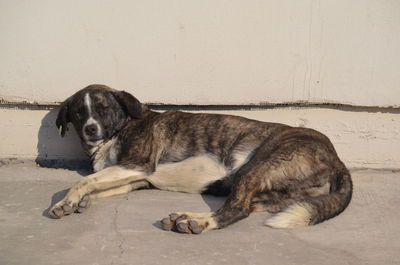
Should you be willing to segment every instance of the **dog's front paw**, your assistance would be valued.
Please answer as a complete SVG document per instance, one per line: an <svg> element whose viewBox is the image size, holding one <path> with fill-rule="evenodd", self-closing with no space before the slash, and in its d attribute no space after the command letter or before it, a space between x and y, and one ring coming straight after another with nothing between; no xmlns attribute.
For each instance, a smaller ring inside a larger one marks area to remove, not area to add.
<svg viewBox="0 0 400 265"><path fill-rule="evenodd" d="M71 201L67 200L62 200L54 205L49 211L49 215L53 218L58 219L66 215L67 215L71 214L74 210L74 206Z"/></svg>
<svg viewBox="0 0 400 265"><path fill-rule="evenodd" d="M64 199L61 201L57 203L49 210L49 214L52 218L59 219L64 216L68 215L74 212L82 213L83 212L88 208L90 207L90 199L89 195L84 195L80 200L78 203L74 203L73 201L68 199Z"/></svg>

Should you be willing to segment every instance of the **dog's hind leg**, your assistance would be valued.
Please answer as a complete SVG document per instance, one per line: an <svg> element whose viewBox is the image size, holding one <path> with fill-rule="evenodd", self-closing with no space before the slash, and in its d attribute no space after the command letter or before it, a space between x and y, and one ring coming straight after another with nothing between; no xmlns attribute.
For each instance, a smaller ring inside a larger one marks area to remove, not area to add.
<svg viewBox="0 0 400 265"><path fill-rule="evenodd" d="M54 218L61 218L62 216L70 214L75 211L81 212L88 208L90 202L89 198L89 194L96 191L102 191L126 185L133 182L145 179L147 175L143 169L129 169L119 166L112 166L81 179L72 187L64 198L53 206L49 211L50 216Z"/></svg>
<svg viewBox="0 0 400 265"><path fill-rule="evenodd" d="M236 177L236 181L232 187L232 190L223 206L217 212L199 213L175 213L168 215L170 216L161 220L161 227L165 230L173 230L182 233L191 233L198 234L206 232L210 230L223 228L248 216L250 212L250 206L252 198L255 193L259 191L260 183L259 178L255 177L251 177L251 175L246 175L242 176Z"/></svg>
<svg viewBox="0 0 400 265"><path fill-rule="evenodd" d="M294 203L296 201L295 200L287 198L288 197L284 195L286 194L267 192L269 193L261 193L256 195L253 199L250 206L250 211L253 212L263 212L265 211L271 213L276 213L281 211L288 207L289 205Z"/></svg>
<svg viewBox="0 0 400 265"><path fill-rule="evenodd" d="M262 176L264 176L265 172L263 168L256 165L247 166L248 162L233 175L233 182L230 193L222 208L215 212L201 213L174 213L161 220L161 227L165 230L172 230L184 233L190 233L199 234L210 230L223 228L224 227L246 217L250 214L250 205L254 195L262 190Z"/></svg>
<svg viewBox="0 0 400 265"><path fill-rule="evenodd" d="M217 212L198 214L194 215L189 213L173 214L161 221L162 227L166 229L176 230L183 233L202 233L210 230L223 228L240 220L247 217L254 210L254 199L261 193L276 192L289 195L279 197L285 200L277 205L275 210L272 204L269 210L280 211L287 207L288 212L271 219L274 223L286 219L293 226L304 226L310 224L310 213L308 208L302 208L303 204L297 204L304 200L304 196L313 197L313 187L322 187L329 183L332 173L331 159L324 148L317 142L302 139L293 141L290 137L287 141L280 141L275 144L270 142L266 145L260 146L249 161L240 168L233 176L233 181L230 192L224 205Z"/></svg>

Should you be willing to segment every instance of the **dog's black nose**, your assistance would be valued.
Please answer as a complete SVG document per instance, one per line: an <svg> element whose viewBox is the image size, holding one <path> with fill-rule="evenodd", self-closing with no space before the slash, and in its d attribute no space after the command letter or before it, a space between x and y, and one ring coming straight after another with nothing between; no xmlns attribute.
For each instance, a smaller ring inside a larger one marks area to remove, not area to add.
<svg viewBox="0 0 400 265"><path fill-rule="evenodd" d="M97 126L95 124L92 124L85 126L85 132L87 136L95 136L97 133Z"/></svg>

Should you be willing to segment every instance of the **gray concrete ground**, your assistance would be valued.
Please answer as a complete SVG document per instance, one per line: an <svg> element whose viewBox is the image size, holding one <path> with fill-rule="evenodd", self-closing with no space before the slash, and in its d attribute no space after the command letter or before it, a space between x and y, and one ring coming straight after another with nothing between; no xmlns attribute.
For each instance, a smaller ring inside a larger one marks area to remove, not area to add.
<svg viewBox="0 0 400 265"><path fill-rule="evenodd" d="M86 174L68 170L40 168L32 162L0 166L0 264L8 265L15 264L172 264L311 264L319 265L332 264L400 264L400 173L391 171L352 170L355 189L352 203L346 211L338 217L316 226L294 230L275 230L261 225L269 214L265 213L257 213L225 229L210 232L203 235L188 235L163 231L158 228L156 221L175 211L208 211L222 205L223 199L197 195L151 190L142 190L125 195L96 201L89 210L82 214L74 214L59 220L54 220L47 217L47 208L55 201L62 197L71 184Z"/></svg>

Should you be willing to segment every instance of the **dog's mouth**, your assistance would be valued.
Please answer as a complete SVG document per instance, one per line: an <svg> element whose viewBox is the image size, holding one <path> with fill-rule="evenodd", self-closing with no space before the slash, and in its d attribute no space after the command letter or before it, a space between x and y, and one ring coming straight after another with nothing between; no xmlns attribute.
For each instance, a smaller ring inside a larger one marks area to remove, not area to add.
<svg viewBox="0 0 400 265"><path fill-rule="evenodd" d="M104 141L102 140L98 140L94 141L86 141L87 144L91 146L96 146L102 143Z"/></svg>
<svg viewBox="0 0 400 265"><path fill-rule="evenodd" d="M95 137L85 137L85 140L86 144L90 145L91 146L95 146L101 144L104 140L103 138Z"/></svg>

